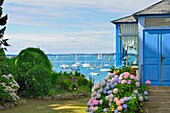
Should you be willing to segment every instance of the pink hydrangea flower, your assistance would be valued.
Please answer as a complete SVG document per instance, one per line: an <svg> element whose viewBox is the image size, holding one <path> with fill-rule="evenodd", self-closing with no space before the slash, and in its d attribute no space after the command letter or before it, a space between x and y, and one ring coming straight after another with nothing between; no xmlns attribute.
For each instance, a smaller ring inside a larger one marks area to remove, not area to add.
<svg viewBox="0 0 170 113"><path fill-rule="evenodd" d="M126 80L122 80L121 83L123 85L128 82Z"/></svg>
<svg viewBox="0 0 170 113"><path fill-rule="evenodd" d="M98 105L98 100L93 100L93 104L96 105Z"/></svg>
<svg viewBox="0 0 170 113"><path fill-rule="evenodd" d="M121 105L121 102L120 101L116 101L116 105L119 106Z"/></svg>
<svg viewBox="0 0 170 113"><path fill-rule="evenodd" d="M148 79L146 82L147 85L150 85L151 83Z"/></svg>
<svg viewBox="0 0 170 113"><path fill-rule="evenodd" d="M117 107L118 111L120 111L124 108L121 106L119 106Z"/></svg>
<svg viewBox="0 0 170 113"><path fill-rule="evenodd" d="M130 75L130 78L133 79L136 77L134 75Z"/></svg>
<svg viewBox="0 0 170 113"><path fill-rule="evenodd" d="M123 104L125 102L124 99L122 99L119 101Z"/></svg>
<svg viewBox="0 0 170 113"><path fill-rule="evenodd" d="M131 84L131 80L128 80L128 84Z"/></svg>
<svg viewBox="0 0 170 113"><path fill-rule="evenodd" d="M124 73L123 72L124 78L128 78L130 74L128 73L130 72L125 72Z"/></svg>
<svg viewBox="0 0 170 113"><path fill-rule="evenodd" d="M114 102L117 102L119 100L116 96L114 99Z"/></svg>

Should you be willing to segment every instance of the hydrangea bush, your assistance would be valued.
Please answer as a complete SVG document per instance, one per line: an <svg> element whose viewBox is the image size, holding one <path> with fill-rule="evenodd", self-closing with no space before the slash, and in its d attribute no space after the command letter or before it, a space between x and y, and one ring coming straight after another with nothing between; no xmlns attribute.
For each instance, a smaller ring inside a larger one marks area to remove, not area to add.
<svg viewBox="0 0 170 113"><path fill-rule="evenodd" d="M19 98L16 93L19 87L18 83L16 82L11 74L7 75L1 75L0 78L0 102L6 102L17 101Z"/></svg>
<svg viewBox="0 0 170 113"><path fill-rule="evenodd" d="M125 72L119 75L114 75L113 73L109 73L105 78L105 82L99 81L92 89L91 99L88 101L87 105L86 112L95 113L107 112L114 113L128 113L143 112L142 108L143 106L143 101L148 101L148 85L150 85L150 80L146 81L146 85L141 85L140 81L140 77L138 75L136 76L132 75L131 76L129 72Z"/></svg>

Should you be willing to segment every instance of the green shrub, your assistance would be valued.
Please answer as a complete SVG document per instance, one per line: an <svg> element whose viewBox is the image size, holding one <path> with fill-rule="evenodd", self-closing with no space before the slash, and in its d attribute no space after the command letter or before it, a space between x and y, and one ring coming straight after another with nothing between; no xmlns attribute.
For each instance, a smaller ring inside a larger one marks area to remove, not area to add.
<svg viewBox="0 0 170 113"><path fill-rule="evenodd" d="M24 90L21 94L26 97L32 97L43 96L48 95L49 91L51 88L51 78L50 71L44 68L41 68L41 66L36 66L38 67L34 67L34 68L29 70L26 74L25 85L26 85Z"/></svg>
<svg viewBox="0 0 170 113"><path fill-rule="evenodd" d="M11 73L12 75L16 75L15 62L16 57L12 57L14 58L6 58L5 63L4 61L5 70L4 68L4 73L7 74Z"/></svg>
<svg viewBox="0 0 170 113"><path fill-rule="evenodd" d="M76 84L72 83L68 85L70 86L69 87L68 90L71 91L75 91L79 88L78 87Z"/></svg>
<svg viewBox="0 0 170 113"><path fill-rule="evenodd" d="M77 83L78 83L79 86L86 86L88 82L88 80L84 78L80 77L82 78L79 78Z"/></svg>
<svg viewBox="0 0 170 113"><path fill-rule="evenodd" d="M52 71L52 66L48 58L43 51L38 48L29 48L22 50L19 54L15 59L13 62L14 64L14 70L17 72L14 72L14 76L16 80L21 87L20 86L19 93L21 93L23 95L27 96L30 89L29 89L27 85L28 79L30 79L30 77L32 77L36 75L41 77L43 78L41 79L46 79L42 77L45 76L45 74L43 75L40 74L39 70L44 70L48 71L48 76L50 76ZM36 74L35 72L33 76L31 73L32 73L34 69L38 71ZM29 94L32 95L42 95L41 93L37 92L36 94ZM51 83L51 81L49 82L48 80L50 77L47 79L48 83L52 84ZM39 81L36 85L34 84L36 86L38 86ZM44 94L47 94L47 91L44 92ZM43 90L39 92L43 92L45 90L43 89ZM40 87L34 87L38 89L38 88ZM40 86L41 87L44 85ZM39 79L38 77L37 79ZM31 93L31 91L29 92ZM33 93L35 93L34 91ZM44 83L45 85L45 82Z"/></svg>
<svg viewBox="0 0 170 113"><path fill-rule="evenodd" d="M48 94L49 96L53 96L57 94L57 90L53 88L49 90Z"/></svg>
<svg viewBox="0 0 170 113"><path fill-rule="evenodd" d="M51 83L53 88L56 88L58 79L58 73L57 73L53 71L51 74Z"/></svg>
<svg viewBox="0 0 170 113"><path fill-rule="evenodd" d="M76 76L80 76L82 74L77 71L76 70L74 75Z"/></svg>
<svg viewBox="0 0 170 113"><path fill-rule="evenodd" d="M0 49L0 75L4 74L5 67L5 63L6 57L3 49L1 47Z"/></svg>
<svg viewBox="0 0 170 113"><path fill-rule="evenodd" d="M50 71L52 70L52 66L48 58L43 51L38 48L28 48L23 50L19 53L19 54L16 59L15 64L18 70L16 71L20 71L18 72L22 74L20 75L24 74L29 71L32 67L39 65L41 65L43 69L44 68L45 68Z"/></svg>
<svg viewBox="0 0 170 113"><path fill-rule="evenodd" d="M67 80L63 80L61 81L60 82L60 88L62 88L66 90L70 89L69 88L69 83L71 83L71 82Z"/></svg>

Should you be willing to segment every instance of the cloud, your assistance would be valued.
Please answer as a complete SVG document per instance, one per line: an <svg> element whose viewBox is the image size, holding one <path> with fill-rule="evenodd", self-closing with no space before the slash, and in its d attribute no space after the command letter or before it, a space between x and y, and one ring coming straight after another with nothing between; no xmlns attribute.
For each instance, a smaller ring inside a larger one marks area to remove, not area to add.
<svg viewBox="0 0 170 113"><path fill-rule="evenodd" d="M64 53L87 52L93 53L96 52L115 52L115 46L114 25L109 22L112 20L121 17L129 15L150 5L159 1L160 0L143 0L139 1L135 0L77 0L6 0L3 5L4 14L8 14L9 16L7 30L7 37L10 37L10 42L12 46L8 51L8 53L19 53L20 50L29 46L39 47L43 49L47 53Z"/></svg>
<svg viewBox="0 0 170 113"><path fill-rule="evenodd" d="M106 53L111 52L115 52L115 41L114 36L115 38L113 31L104 31L100 32L96 31L85 31L83 32L78 32L66 33L46 35L38 34L12 34L4 36L6 37L10 37L9 43L13 46L11 47L9 47L7 53L18 53L23 49L29 47L39 47L47 53L95 53L97 52L102 53L102 52Z"/></svg>
<svg viewBox="0 0 170 113"><path fill-rule="evenodd" d="M103 16L101 16L106 14L104 13L110 13L110 15L114 15L116 13L122 13L125 15L127 15L135 12L158 1L159 0L141 0L143 1L129 0L125 1L121 0L106 0L108 1L100 0L83 0L85 1L79 0L35 0L19 0L15 1L13 0L9 0L4 2L4 9L11 17L9 23L13 24L22 25L52 26L57 26L61 24L64 24L71 21L72 22L76 23L78 21L82 22L81 20L85 21L84 20L88 21L93 18L93 19L98 20L102 20L99 18L103 18ZM109 18L106 15L105 18Z"/></svg>

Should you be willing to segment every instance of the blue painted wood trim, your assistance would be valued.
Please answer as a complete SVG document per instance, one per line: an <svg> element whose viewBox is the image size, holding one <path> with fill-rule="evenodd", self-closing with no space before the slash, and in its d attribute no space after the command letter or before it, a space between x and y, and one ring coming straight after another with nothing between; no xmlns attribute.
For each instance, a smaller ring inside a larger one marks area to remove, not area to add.
<svg viewBox="0 0 170 113"><path fill-rule="evenodd" d="M116 24L116 67L119 67L119 53L120 55L119 50L119 24Z"/></svg>

